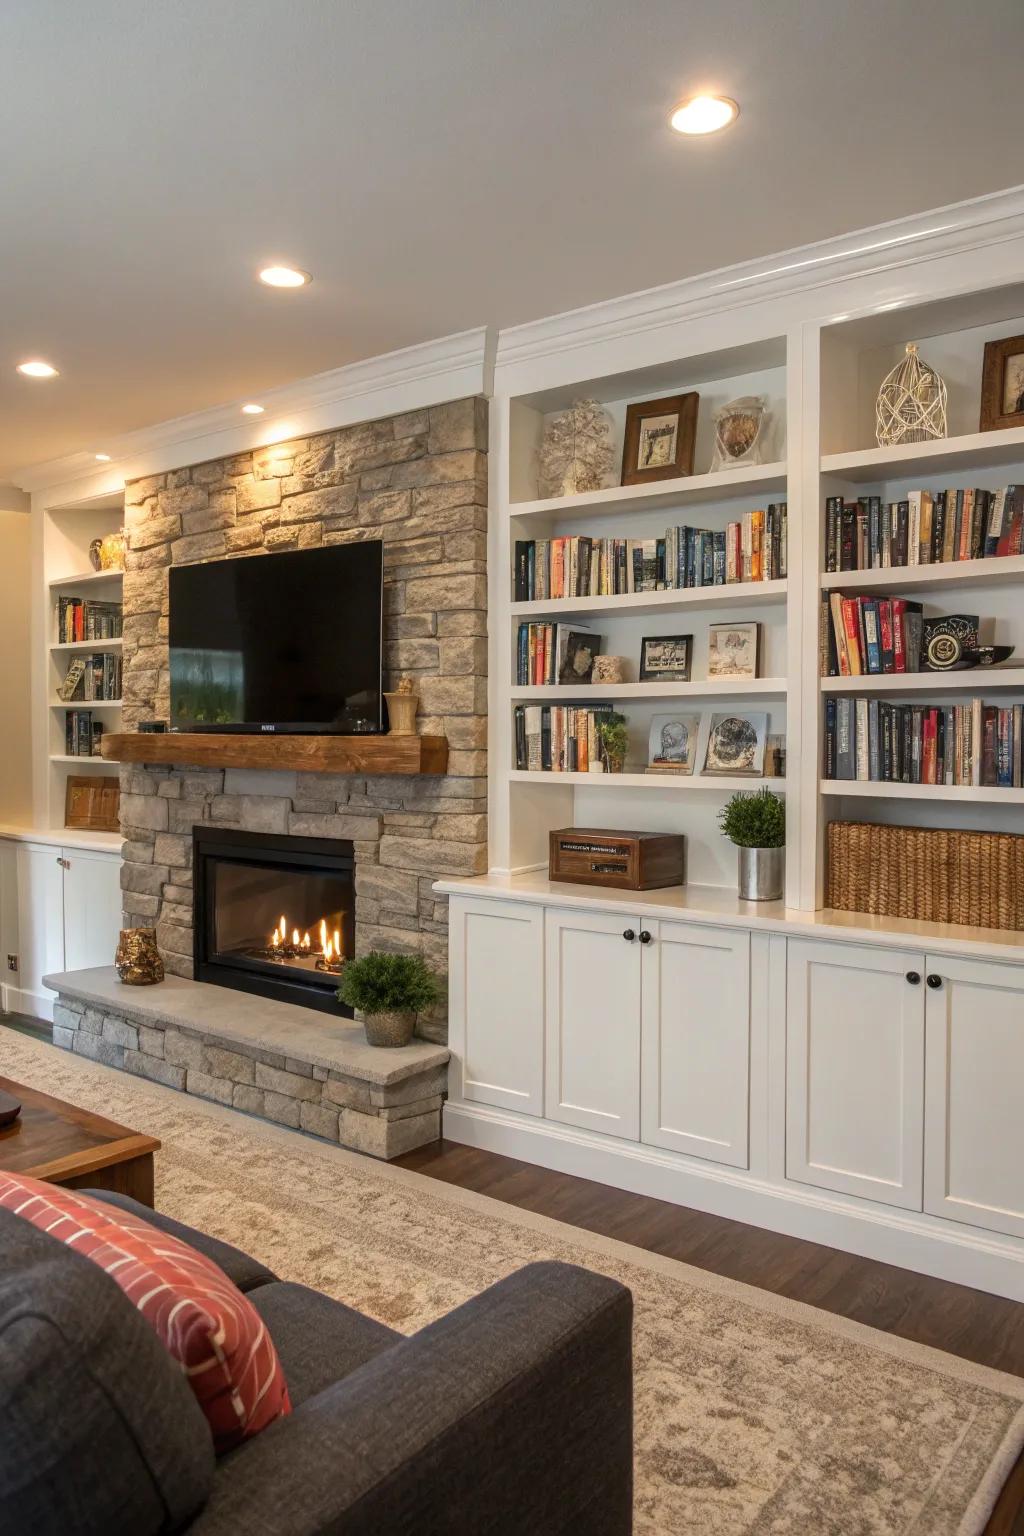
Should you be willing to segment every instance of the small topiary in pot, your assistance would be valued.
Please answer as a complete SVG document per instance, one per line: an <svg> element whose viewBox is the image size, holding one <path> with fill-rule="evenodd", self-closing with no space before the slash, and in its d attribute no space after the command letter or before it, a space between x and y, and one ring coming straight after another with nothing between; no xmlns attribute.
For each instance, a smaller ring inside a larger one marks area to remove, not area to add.
<svg viewBox="0 0 1024 1536"><path fill-rule="evenodd" d="M784 884L786 827L784 801L766 786L753 793L736 792L722 809L719 817L723 832L740 850L738 885L740 898L750 900L772 900L782 897Z"/></svg>
<svg viewBox="0 0 1024 1536"><path fill-rule="evenodd" d="M389 1047L406 1045L411 1041L417 1014L437 1002L441 993L438 979L420 955L398 954L372 951L345 964L337 993L338 1000L361 1012L368 1044Z"/></svg>

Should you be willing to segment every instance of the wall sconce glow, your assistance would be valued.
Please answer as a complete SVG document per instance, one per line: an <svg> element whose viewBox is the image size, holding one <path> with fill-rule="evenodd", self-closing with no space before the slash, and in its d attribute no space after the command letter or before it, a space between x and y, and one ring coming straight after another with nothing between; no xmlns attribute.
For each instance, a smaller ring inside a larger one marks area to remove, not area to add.
<svg viewBox="0 0 1024 1536"><path fill-rule="evenodd" d="M269 286L280 288L297 288L307 285L311 280L310 274L299 269L276 265L266 267L259 272L260 281Z"/></svg>
<svg viewBox="0 0 1024 1536"><path fill-rule="evenodd" d="M96 453L94 457L97 462L104 463L111 462L111 455L106 453Z"/></svg>
<svg viewBox="0 0 1024 1536"><path fill-rule="evenodd" d="M256 403L245 403L241 409L243 414L255 416L263 413L265 409L263 406Z"/></svg>
<svg viewBox="0 0 1024 1536"><path fill-rule="evenodd" d="M716 132L731 124L739 115L738 103L727 97L699 95L679 104L674 110L670 119L671 127L679 133L689 135L703 135Z"/></svg>
<svg viewBox="0 0 1024 1536"><path fill-rule="evenodd" d="M17 371L25 376L35 378L50 378L58 376L58 370L48 363L40 359L33 359L17 364Z"/></svg>

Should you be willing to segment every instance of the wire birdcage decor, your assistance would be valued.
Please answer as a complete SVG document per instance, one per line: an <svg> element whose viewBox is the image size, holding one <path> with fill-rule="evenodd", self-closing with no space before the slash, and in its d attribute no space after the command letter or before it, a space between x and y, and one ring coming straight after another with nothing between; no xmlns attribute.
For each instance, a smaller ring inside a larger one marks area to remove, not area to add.
<svg viewBox="0 0 1024 1536"><path fill-rule="evenodd" d="M880 446L923 442L947 437L947 390L944 382L935 370L919 358L916 343L907 343L905 357L883 380L876 403L876 439Z"/></svg>

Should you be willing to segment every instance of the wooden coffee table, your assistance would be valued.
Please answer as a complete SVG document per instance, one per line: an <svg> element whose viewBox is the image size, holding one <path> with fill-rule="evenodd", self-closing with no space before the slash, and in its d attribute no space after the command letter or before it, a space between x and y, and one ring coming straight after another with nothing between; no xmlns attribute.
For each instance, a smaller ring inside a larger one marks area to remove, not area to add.
<svg viewBox="0 0 1024 1536"><path fill-rule="evenodd" d="M0 1129L0 1171L20 1173L71 1188L97 1188L125 1194L152 1207L154 1196L153 1153L160 1148L159 1140L135 1132L101 1116L0 1076L0 1088L20 1101L22 1111L15 1124Z"/></svg>

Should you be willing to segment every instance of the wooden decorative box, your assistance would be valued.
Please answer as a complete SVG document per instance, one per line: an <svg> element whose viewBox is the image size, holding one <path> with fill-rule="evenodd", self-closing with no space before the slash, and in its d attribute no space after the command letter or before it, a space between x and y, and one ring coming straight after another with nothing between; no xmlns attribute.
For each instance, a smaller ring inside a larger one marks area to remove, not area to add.
<svg viewBox="0 0 1024 1536"><path fill-rule="evenodd" d="M569 828L552 831L549 836L549 878L554 881L603 886L625 890L647 890L685 883L685 838L681 835L588 828Z"/></svg>

